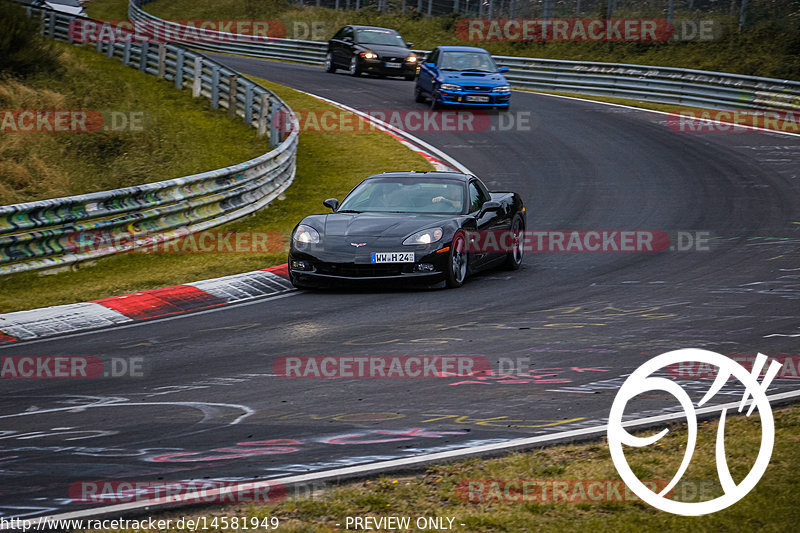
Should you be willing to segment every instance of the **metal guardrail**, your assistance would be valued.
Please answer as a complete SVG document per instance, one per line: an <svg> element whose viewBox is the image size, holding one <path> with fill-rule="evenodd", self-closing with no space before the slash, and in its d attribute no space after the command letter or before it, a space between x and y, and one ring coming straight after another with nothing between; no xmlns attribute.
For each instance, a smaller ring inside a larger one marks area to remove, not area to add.
<svg viewBox="0 0 800 533"><path fill-rule="evenodd" d="M129 42L121 43L97 43L96 49L109 57L118 57L126 65L173 82L175 89L191 88L195 97L203 96L209 99L211 107L228 109L229 116L237 115L261 134L268 133L272 150L254 159L232 166L195 175L120 189L0 207L0 275L30 270L55 267L150 246L222 224L258 210L280 195L294 180L299 127L293 111L275 94L207 57L177 45ZM69 27L77 17L41 8L26 6L29 16L39 16L41 33L59 40L71 42ZM285 124L288 118L291 128L279 128L279 122Z"/></svg>
<svg viewBox="0 0 800 533"><path fill-rule="evenodd" d="M493 56L498 65L509 67L507 78L514 87L540 91L561 92L624 98L667 104L715 109L800 110L800 82L690 69L613 63L588 62L503 56ZM245 42L243 37L228 33L219 33L219 41L191 43L193 48L260 58L291 61L323 66L327 49L326 42L283 39L271 39L267 42ZM136 21L144 21L178 28L182 26L157 18L140 8L153 0L129 0L129 19ZM421 58L429 51L414 50Z"/></svg>

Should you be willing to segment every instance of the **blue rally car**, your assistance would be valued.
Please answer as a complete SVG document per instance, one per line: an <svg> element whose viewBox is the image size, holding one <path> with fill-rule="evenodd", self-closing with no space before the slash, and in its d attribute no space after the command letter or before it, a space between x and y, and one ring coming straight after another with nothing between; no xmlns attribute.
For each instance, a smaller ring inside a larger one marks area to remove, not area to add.
<svg viewBox="0 0 800 533"><path fill-rule="evenodd" d="M495 107L508 110L510 103L510 86L502 73L507 72L507 67L498 68L491 56L486 50L477 47L455 46L440 46L433 50L426 58L420 68L415 87L415 100L420 103L430 99L431 110L443 105L464 106Z"/></svg>

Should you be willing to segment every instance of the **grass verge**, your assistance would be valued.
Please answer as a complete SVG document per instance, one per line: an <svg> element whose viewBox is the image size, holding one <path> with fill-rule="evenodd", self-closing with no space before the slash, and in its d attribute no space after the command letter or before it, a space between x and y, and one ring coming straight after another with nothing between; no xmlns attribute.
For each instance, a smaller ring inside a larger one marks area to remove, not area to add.
<svg viewBox="0 0 800 533"><path fill-rule="evenodd" d="M54 42L62 67L59 74L37 75L22 79L0 79L0 110L83 110L100 112L105 120L101 131L55 132L13 131L13 124L3 121L3 132L0 136L0 205L4 205L117 188L185 176L242 162L267 152L270 144L243 123L227 119L225 110L211 110L206 99L194 99L189 91L176 91L170 83L141 73L93 50Z"/></svg>
<svg viewBox="0 0 800 533"><path fill-rule="evenodd" d="M800 405L775 410L775 445L769 468L754 489L739 502L719 512L697 517L684 517L660 511L640 501L628 501L623 487L619 499L612 492L600 492L613 496L593 501L570 489L579 498L574 502L523 501L518 491L513 502L499 497L501 493L463 491L468 482L484 483L484 488L490 487L489 480L535 480L549 483L573 480L619 480L605 441L547 447L496 459L474 459L430 467L422 474L414 476L388 477L324 488L312 499L288 499L274 505L241 505L165 514L158 518L205 517L209 524L214 517L279 517L281 532L344 532L347 517L411 517L412 523L418 517L453 517L453 530L468 532L525 532L601 531L626 532L695 531L699 532L748 531L782 532L795 530L800 514L795 497L800 487L800 477L790 474L800 469ZM689 502L705 501L721 495L715 460L717 421L700 423L697 444L691 465L673 492L673 499ZM672 424L668 434L654 445L625 452L634 473L642 480L671 480L683 457L687 435L685 424ZM738 483L749 470L760 446L761 437L759 416L729 416L725 429L728 463L734 480ZM654 434L650 431L637 433L642 436ZM538 489L532 495L539 498L542 492Z"/></svg>
<svg viewBox="0 0 800 533"><path fill-rule="evenodd" d="M280 0L221 0L213 2L197 2L193 0L158 0L145 6L147 12L162 18L176 20L199 19L225 19L280 20L286 28L286 37L327 41L339 27L348 24L364 24L395 28L418 49L427 49L446 44L462 45L471 44L483 47L497 55L614 62L702 69L789 79L800 79L800 32L797 5L789 0L751 0L749 4L749 23L745 32L738 32L738 14L710 13L694 10L676 10L675 20L714 20L720 28L719 38L708 41L624 42L465 42L457 34L458 15L427 17L420 14L412 7L406 15L398 11L381 12L368 7L358 11L338 11L310 6L298 8ZM127 0L93 0L87 6L91 17L115 20L127 18ZM614 18L665 18L660 7L639 2L634 7L616 10ZM605 18L605 5L585 8L582 18ZM311 33L315 23L320 30ZM572 18L574 14L570 13L561 17ZM526 16L536 18L541 12Z"/></svg>
<svg viewBox="0 0 800 533"><path fill-rule="evenodd" d="M0 313L95 299L259 269L286 262L286 251L269 254L238 253L175 253L163 254L129 253L98 260L95 264L82 264L76 270L47 275L35 271L0 277ZM306 215L326 210L320 203L327 197L342 197L363 178L375 173L392 170L431 170L431 165L420 155L409 150L387 134L364 127L363 131L330 133L322 132L301 132L297 161L297 172L294 184L285 192L285 199L273 201L267 208L253 215L217 228L222 231L267 231L280 233L286 243L295 224ZM292 108L310 110L315 109L326 110L334 108L309 96L253 76L253 80L274 91Z"/></svg>

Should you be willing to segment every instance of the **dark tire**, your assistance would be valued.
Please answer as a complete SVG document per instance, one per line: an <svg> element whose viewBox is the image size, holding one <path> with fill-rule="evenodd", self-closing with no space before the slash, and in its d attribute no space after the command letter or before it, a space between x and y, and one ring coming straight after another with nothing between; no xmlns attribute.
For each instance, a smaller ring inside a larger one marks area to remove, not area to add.
<svg viewBox="0 0 800 533"><path fill-rule="evenodd" d="M448 288L457 288L463 285L468 273L468 255L466 249L466 242L463 233L457 232L453 239L448 256L448 267L445 280Z"/></svg>
<svg viewBox="0 0 800 533"><path fill-rule="evenodd" d="M337 69L335 65L333 60L332 53L328 52L326 56L325 67L326 72L331 73L335 73Z"/></svg>
<svg viewBox="0 0 800 533"><path fill-rule="evenodd" d="M433 111L438 110L441 106L439 102L438 103L436 93L435 91L431 94L430 103L430 109Z"/></svg>
<svg viewBox="0 0 800 533"><path fill-rule="evenodd" d="M361 75L361 71L358 64L357 56L353 55L351 59L349 68L348 69L348 73L352 76L357 77Z"/></svg>
<svg viewBox="0 0 800 533"><path fill-rule="evenodd" d="M521 218L517 214L512 221L510 232L514 235L514 243L512 251L508 252L503 267L507 270L518 270L520 267L523 259L524 251L524 244L522 236L522 232L524 232L524 224Z"/></svg>
<svg viewBox="0 0 800 533"><path fill-rule="evenodd" d="M424 103L426 99L425 98L420 89L418 86L415 86L414 94L415 96L415 101L418 103Z"/></svg>

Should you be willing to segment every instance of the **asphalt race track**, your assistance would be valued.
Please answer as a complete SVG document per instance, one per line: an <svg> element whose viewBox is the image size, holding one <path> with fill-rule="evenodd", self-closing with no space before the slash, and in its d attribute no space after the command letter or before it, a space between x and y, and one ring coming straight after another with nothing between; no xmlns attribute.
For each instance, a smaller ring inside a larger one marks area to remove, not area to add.
<svg viewBox="0 0 800 533"><path fill-rule="evenodd" d="M494 114L491 127L481 132L413 132L463 163L495 190L517 190L526 201L529 230L647 230L711 232L710 249L643 253L543 253L527 255L520 272L495 271L473 278L459 290L293 292L289 296L79 335L1 346L0 355L142 357L146 377L90 380L5 380L0 398L0 514L7 516L37 516L99 506L70 500L70 485L86 480L279 479L284 476L603 424L623 378L654 355L691 346L735 356L797 356L800 328L800 137L759 132L697 133L671 131L664 115L515 91L511 116L526 116L531 127L505 129ZM522 359L524 367L510 375L428 379L288 379L274 376L272 364L278 356L460 355L484 357L497 366L501 358ZM326 74L320 68L215 55L230 67L365 110L428 109L413 102L411 81ZM625 412L632 418L680 407L673 399L655 394L640 399ZM770 393L798 390L789 368L771 386ZM713 401L738 401L742 391L732 389ZM685 385L703 391L711 380L697 379Z"/></svg>

